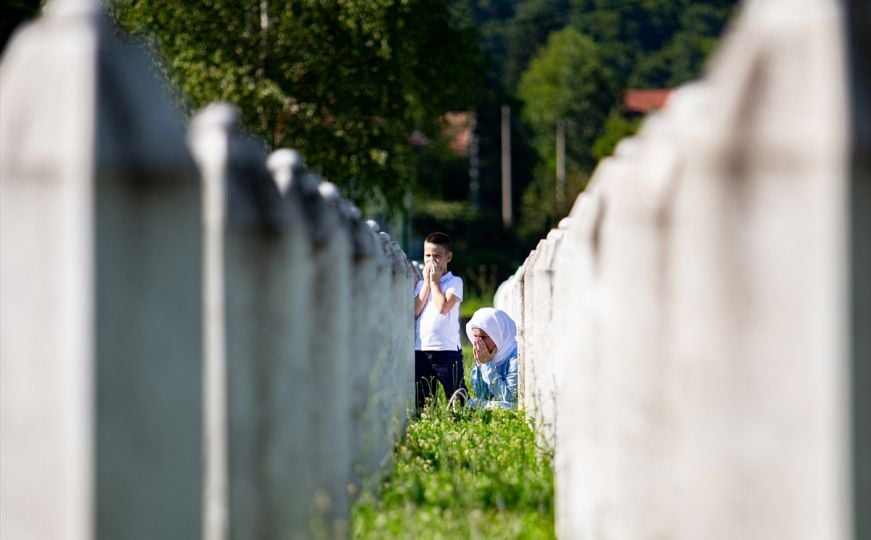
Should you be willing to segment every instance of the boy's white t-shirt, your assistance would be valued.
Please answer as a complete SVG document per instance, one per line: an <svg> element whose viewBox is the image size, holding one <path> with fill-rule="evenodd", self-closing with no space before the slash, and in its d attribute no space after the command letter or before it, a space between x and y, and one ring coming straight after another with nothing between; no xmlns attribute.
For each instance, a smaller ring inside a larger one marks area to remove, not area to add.
<svg viewBox="0 0 871 540"><path fill-rule="evenodd" d="M426 351L455 351L460 349L459 318L459 308L463 293L463 283L461 278L448 271L440 280L440 288L444 295L452 294L460 300L453 306L448 314L441 314L437 309L430 294L423 309L420 314L415 320L415 350ZM415 286L415 296L419 294L424 282L420 279Z"/></svg>

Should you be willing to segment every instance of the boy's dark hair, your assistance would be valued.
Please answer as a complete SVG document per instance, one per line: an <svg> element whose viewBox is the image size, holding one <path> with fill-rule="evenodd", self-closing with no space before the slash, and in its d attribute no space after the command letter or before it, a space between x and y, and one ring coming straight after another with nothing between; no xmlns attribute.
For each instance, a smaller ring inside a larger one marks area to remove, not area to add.
<svg viewBox="0 0 871 540"><path fill-rule="evenodd" d="M444 247L447 252L452 252L452 241L450 237L446 233L438 232L433 232L426 237L424 241L425 243L429 243L439 245Z"/></svg>

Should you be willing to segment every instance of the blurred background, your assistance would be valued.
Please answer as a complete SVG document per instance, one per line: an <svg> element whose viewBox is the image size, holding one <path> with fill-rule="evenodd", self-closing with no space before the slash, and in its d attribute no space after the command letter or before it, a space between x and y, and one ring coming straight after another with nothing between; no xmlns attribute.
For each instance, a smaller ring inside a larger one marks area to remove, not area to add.
<svg viewBox="0 0 871 540"><path fill-rule="evenodd" d="M306 156L307 164L333 182L368 215L376 216L414 261L421 258L423 236L438 229L451 235L456 243L452 271L465 279L464 317L491 301L497 285L514 272L537 242L565 216L601 158L610 155L618 140L635 132L643 115L663 106L673 88L700 76L735 7L735 0L422 0L401 3L366 0L327 2L217 0L211 2L111 0L107 4L120 32L144 42L150 48L184 118L212 101L227 100L240 107L243 124L273 148L293 147ZM43 2L35 0L5 1L0 26L0 46L4 47L16 26L38 15Z"/></svg>

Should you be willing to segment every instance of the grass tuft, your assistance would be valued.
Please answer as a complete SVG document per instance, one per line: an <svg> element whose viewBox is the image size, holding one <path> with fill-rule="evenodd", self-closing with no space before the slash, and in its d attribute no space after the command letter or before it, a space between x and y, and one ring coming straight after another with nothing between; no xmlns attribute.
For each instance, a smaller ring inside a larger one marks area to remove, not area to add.
<svg viewBox="0 0 871 540"><path fill-rule="evenodd" d="M449 411L445 410L443 397L439 396L435 403L410 422L405 439L395 447L393 472L383 482L379 494L363 493L353 506L351 532L354 539L415 538L425 539L448 538L554 538L552 455L537 445L534 430L522 411Z"/></svg>

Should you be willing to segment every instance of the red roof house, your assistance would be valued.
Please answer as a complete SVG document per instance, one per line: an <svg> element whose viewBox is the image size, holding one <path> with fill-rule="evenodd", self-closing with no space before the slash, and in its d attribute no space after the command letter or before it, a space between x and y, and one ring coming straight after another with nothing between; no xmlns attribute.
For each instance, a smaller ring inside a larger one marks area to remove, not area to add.
<svg viewBox="0 0 871 540"><path fill-rule="evenodd" d="M623 108L625 112L646 114L653 110L662 109L667 102L668 98L672 91L671 89L629 89L624 92L623 101Z"/></svg>

